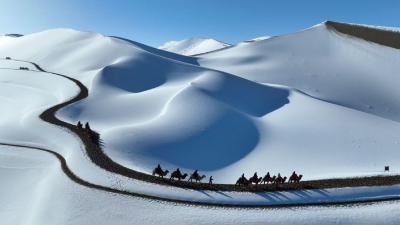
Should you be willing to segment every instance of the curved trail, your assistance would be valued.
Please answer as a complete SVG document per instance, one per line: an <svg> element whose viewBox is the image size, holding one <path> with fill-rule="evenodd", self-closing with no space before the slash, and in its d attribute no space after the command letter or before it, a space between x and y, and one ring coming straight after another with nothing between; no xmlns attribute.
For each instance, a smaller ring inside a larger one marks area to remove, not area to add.
<svg viewBox="0 0 400 225"><path fill-rule="evenodd" d="M39 71L63 77L73 82L79 87L80 91L76 96L65 102L56 105L44 111L40 116L41 119L49 123L66 128L77 135L84 143L86 152L92 162L101 168L111 172L142 181L164 185L171 185L183 188L203 189L223 191L227 188L232 191L232 187L239 191L249 191L249 188L238 188L233 185L228 185L218 184L211 186L204 184L200 184L185 182L172 181L156 177L127 168L115 162L104 153L101 148L92 142L90 138L86 135L74 125L60 120L55 115L59 109L88 97L88 90L79 80L58 73L49 72L43 69L37 64L32 62L20 60L14 60L23 62L30 63L36 67ZM5 143L0 143L0 145L33 149L49 153L55 156L60 162L63 172L73 181L86 187L109 192L131 196L145 198L153 200L194 205L206 206L248 208L269 208L290 207L313 206L330 206L356 204L394 200L400 199L396 196L384 199L374 200L339 201L335 202L323 202L292 204L270 205L263 205L227 204L191 201L185 200L180 200L116 189L101 185L96 184L86 181L74 174L68 166L64 157L57 152L44 148L21 145ZM353 184L354 179L331 179L333 180L315 181L310 181L302 182L298 188L313 189L316 182L320 182L319 188L331 187L334 180L337 184L332 186L337 187L339 182L339 186L362 186ZM400 183L400 176L392 176L396 179L392 179L388 182L386 177L380 180L375 177L369 178L359 178L355 180L361 180L363 185L383 185L396 184ZM279 190L289 190L294 188L284 184ZM266 185L263 190L271 190L272 185ZM273 190L277 190L275 187Z"/></svg>
<svg viewBox="0 0 400 225"><path fill-rule="evenodd" d="M322 203L293 204L271 205L245 205L225 204L221 204L201 202L196 202L181 200L170 199L161 197L137 193L129 191L120 190L97 184L92 183L84 180L78 176L68 167L66 159L60 154L54 151L48 149L37 147L16 144L0 143L1 146L6 146L20 148L27 148L36 150L48 153L52 155L57 158L60 163L61 168L64 174L73 181L77 183L86 187L103 191L124 195L166 202L177 203L198 206L222 207L229 208L277 208L298 207L321 206L344 206L364 204L375 203L380 202L397 200L400 199L396 197L379 200L368 200L362 201L344 202Z"/></svg>

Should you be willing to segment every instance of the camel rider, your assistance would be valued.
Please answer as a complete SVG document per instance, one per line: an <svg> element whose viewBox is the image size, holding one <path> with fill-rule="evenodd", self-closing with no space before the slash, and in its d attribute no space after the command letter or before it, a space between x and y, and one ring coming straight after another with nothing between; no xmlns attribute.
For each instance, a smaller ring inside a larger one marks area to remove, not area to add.
<svg viewBox="0 0 400 225"><path fill-rule="evenodd" d="M278 180L279 178L279 180L283 178L281 176L279 172L277 178Z"/></svg>
<svg viewBox="0 0 400 225"><path fill-rule="evenodd" d="M244 172L241 177L243 179L245 179Z"/></svg>
<svg viewBox="0 0 400 225"><path fill-rule="evenodd" d="M258 179L258 176L256 171L253 176L254 179Z"/></svg>
<svg viewBox="0 0 400 225"><path fill-rule="evenodd" d="M213 182L213 176L210 176L209 181L210 186Z"/></svg>
<svg viewBox="0 0 400 225"><path fill-rule="evenodd" d="M295 171L294 170L291 177L293 178L297 178L298 177Z"/></svg>
<svg viewBox="0 0 400 225"><path fill-rule="evenodd" d="M160 165L161 164L158 164L156 170L158 171L162 171L162 169Z"/></svg>
<svg viewBox="0 0 400 225"><path fill-rule="evenodd" d="M176 170L179 176L181 176L182 175L180 169L178 167L177 170Z"/></svg>
<svg viewBox="0 0 400 225"><path fill-rule="evenodd" d="M193 173L193 177L198 177L199 176L197 168Z"/></svg>

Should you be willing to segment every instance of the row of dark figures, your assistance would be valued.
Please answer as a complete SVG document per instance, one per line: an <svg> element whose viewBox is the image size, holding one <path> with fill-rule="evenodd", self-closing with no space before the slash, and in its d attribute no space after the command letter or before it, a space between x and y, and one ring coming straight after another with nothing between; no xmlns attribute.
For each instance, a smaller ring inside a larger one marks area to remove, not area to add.
<svg viewBox="0 0 400 225"><path fill-rule="evenodd" d="M87 121L83 127L83 125L79 120L76 126L80 132L81 131L90 138L91 141L98 146L99 146L100 142L100 137L99 133L98 133L90 128L90 126L88 122Z"/></svg>
<svg viewBox="0 0 400 225"><path fill-rule="evenodd" d="M246 186L252 184L253 184L257 185L262 183L265 184L270 184L268 183L275 184L282 184L286 182L287 178L286 176L282 177L279 172L277 176L271 176L269 172L263 177L262 176L258 176L256 171L253 176L248 179L246 178L244 174L237 180L236 185L242 185ZM288 183L299 183L303 176L304 175L299 175L294 171L290 177L289 178Z"/></svg>
<svg viewBox="0 0 400 225"><path fill-rule="evenodd" d="M256 171L253 176L247 179L244 174L238 179L235 185L243 186L247 186L251 184L257 185L262 183L265 184L282 184L286 182L287 178L286 176L282 177L279 172L277 176L271 176L269 172L263 177L262 176L258 176ZM170 180L174 180L176 179L180 181L186 179L188 175L187 173L182 173L179 168L170 174ZM152 173L153 177L155 175L163 178L169 174L169 170L163 170L159 163ZM201 182L206 176L204 175L200 175L196 169L189 177L188 181L192 182L193 180L197 182ZM294 171L289 178L288 183L299 183L304 175L298 174ZM213 184L213 178L211 175L209 178L209 184Z"/></svg>
<svg viewBox="0 0 400 225"><path fill-rule="evenodd" d="M186 173L182 173L178 167L177 169L170 174L170 180L174 180L176 179L180 181L186 179L186 177L189 175ZM160 165L159 163L156 168L155 167L151 175L155 176L156 175L163 178L168 175L169 171L170 170L163 170ZM198 174L198 170L196 170L192 173L191 173L188 179L188 181L193 182L193 179L197 184L197 182L201 182L207 176ZM209 178L209 184L213 184L213 178L211 175Z"/></svg>

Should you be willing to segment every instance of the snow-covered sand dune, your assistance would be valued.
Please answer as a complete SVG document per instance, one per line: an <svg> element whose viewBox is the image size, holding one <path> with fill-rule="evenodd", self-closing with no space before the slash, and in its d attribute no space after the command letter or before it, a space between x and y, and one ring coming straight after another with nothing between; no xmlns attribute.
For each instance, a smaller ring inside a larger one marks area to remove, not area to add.
<svg viewBox="0 0 400 225"><path fill-rule="evenodd" d="M195 55L209 52L225 48L230 46L230 45L213 39L203 38L189 38L191 39L187 39L179 41L171 41L164 44L159 47L159 49L176 53L189 56L191 55Z"/></svg>
<svg viewBox="0 0 400 225"><path fill-rule="evenodd" d="M395 72L400 70L400 65L396 62L400 61L400 54L399 50L340 33L323 23L306 30L245 45L240 45L223 50L203 55L198 60L200 65L221 70L258 82L279 84L295 88L315 97L395 121L400 121L400 104L399 100L400 92L397 86L399 78Z"/></svg>
<svg viewBox="0 0 400 225"><path fill-rule="evenodd" d="M92 127L101 133L106 153L116 161L131 168L148 173L159 162L170 170L179 167L186 171L199 169L208 175L213 175L216 182L231 183L243 172L249 175L257 171L261 174L268 172L290 174L294 169L303 172L305 179L373 175L380 174L384 165L391 165L391 170L396 173L400 171L397 166L400 126L397 122L400 108L395 72L398 65L393 61L400 56L398 50L393 49L341 34L321 24L301 32L238 46L203 55L197 60L201 65L227 71L231 74L203 68L191 63L193 58L167 53L130 41L102 36L98 34L61 29L42 32L18 38L6 45L0 45L0 49L3 55L35 61L47 69L67 74L80 80L89 87L90 94L88 98L58 112L59 117L75 123L79 120L91 122Z"/></svg>
<svg viewBox="0 0 400 225"><path fill-rule="evenodd" d="M228 48L194 58L163 51L131 41L92 33L63 29L52 30L0 41L0 56L36 62L47 70L65 74L83 82L89 88L89 97L63 109L56 116L72 123L90 121L92 128L99 131L104 142L104 151L115 161L131 168L148 173L158 163L171 170L177 167L188 172L198 168L202 174L213 175L217 183L232 183L243 172L249 175L256 171L261 175L267 172L288 174L295 170L303 173L305 179L376 175L382 174L383 165L391 165L392 174L399 173L400 121L400 92L396 89L399 51L337 32L323 24L304 31ZM38 117L44 110L77 94L77 87L66 79L38 71L31 63L9 60L0 60L0 101L3 116L0 120L0 141L51 148L64 156L73 172L89 182L141 194L188 201L230 204L261 205L398 198L400 194L398 186L368 188L364 187L275 193L274 194L201 191L162 186L130 179L107 172L92 164L85 154L78 138L58 127L43 122ZM1 187L0 217L11 224L87 223L79 208L105 224L119 219L116 212L122 212L125 220L131 215L139 215L144 209L164 215L150 221L158 223L179 212L189 224L194 222L191 216L220 213L224 221L242 221L234 210L177 206L170 210L162 203L111 195L79 186L66 178L52 158L31 150L0 146L0 178L11 181ZM266 218L278 220L289 212L284 209L275 214L265 215L255 210L242 211L256 223L264 223ZM328 218L333 219L350 209L318 209ZM352 218L359 218L358 212L365 213L380 207L391 208L391 202L378 206L370 206L357 209ZM288 219L301 224L309 211L298 210L299 215ZM17 198L9 198L32 184L33 195L23 194ZM386 211L373 219L381 219L384 214L389 223L396 220L391 211ZM99 212L85 211L98 204L105 207ZM27 212L22 220L16 217L18 211ZM318 224L322 218L312 217L312 222ZM49 210L55 212L54 217L47 218ZM30 71L17 70L26 66ZM203 217L204 223L213 222Z"/></svg>

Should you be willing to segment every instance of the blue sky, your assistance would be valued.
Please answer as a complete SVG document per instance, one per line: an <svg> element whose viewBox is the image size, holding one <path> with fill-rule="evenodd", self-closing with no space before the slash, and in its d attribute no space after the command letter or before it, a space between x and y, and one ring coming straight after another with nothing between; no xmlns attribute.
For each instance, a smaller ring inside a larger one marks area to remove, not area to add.
<svg viewBox="0 0 400 225"><path fill-rule="evenodd" d="M169 40L179 40L191 37L211 37L229 43L233 43L263 35L277 35L297 31L311 26L328 19L333 20L376 25L400 27L400 1L394 0L379 1L357 0L316 1L312 0L297 1L277 0L271 1L263 0L117 0L113 1L97 0L0 0L0 33L18 33L27 34L47 29L63 27L99 32L107 35L120 36L150 45L157 46Z"/></svg>

